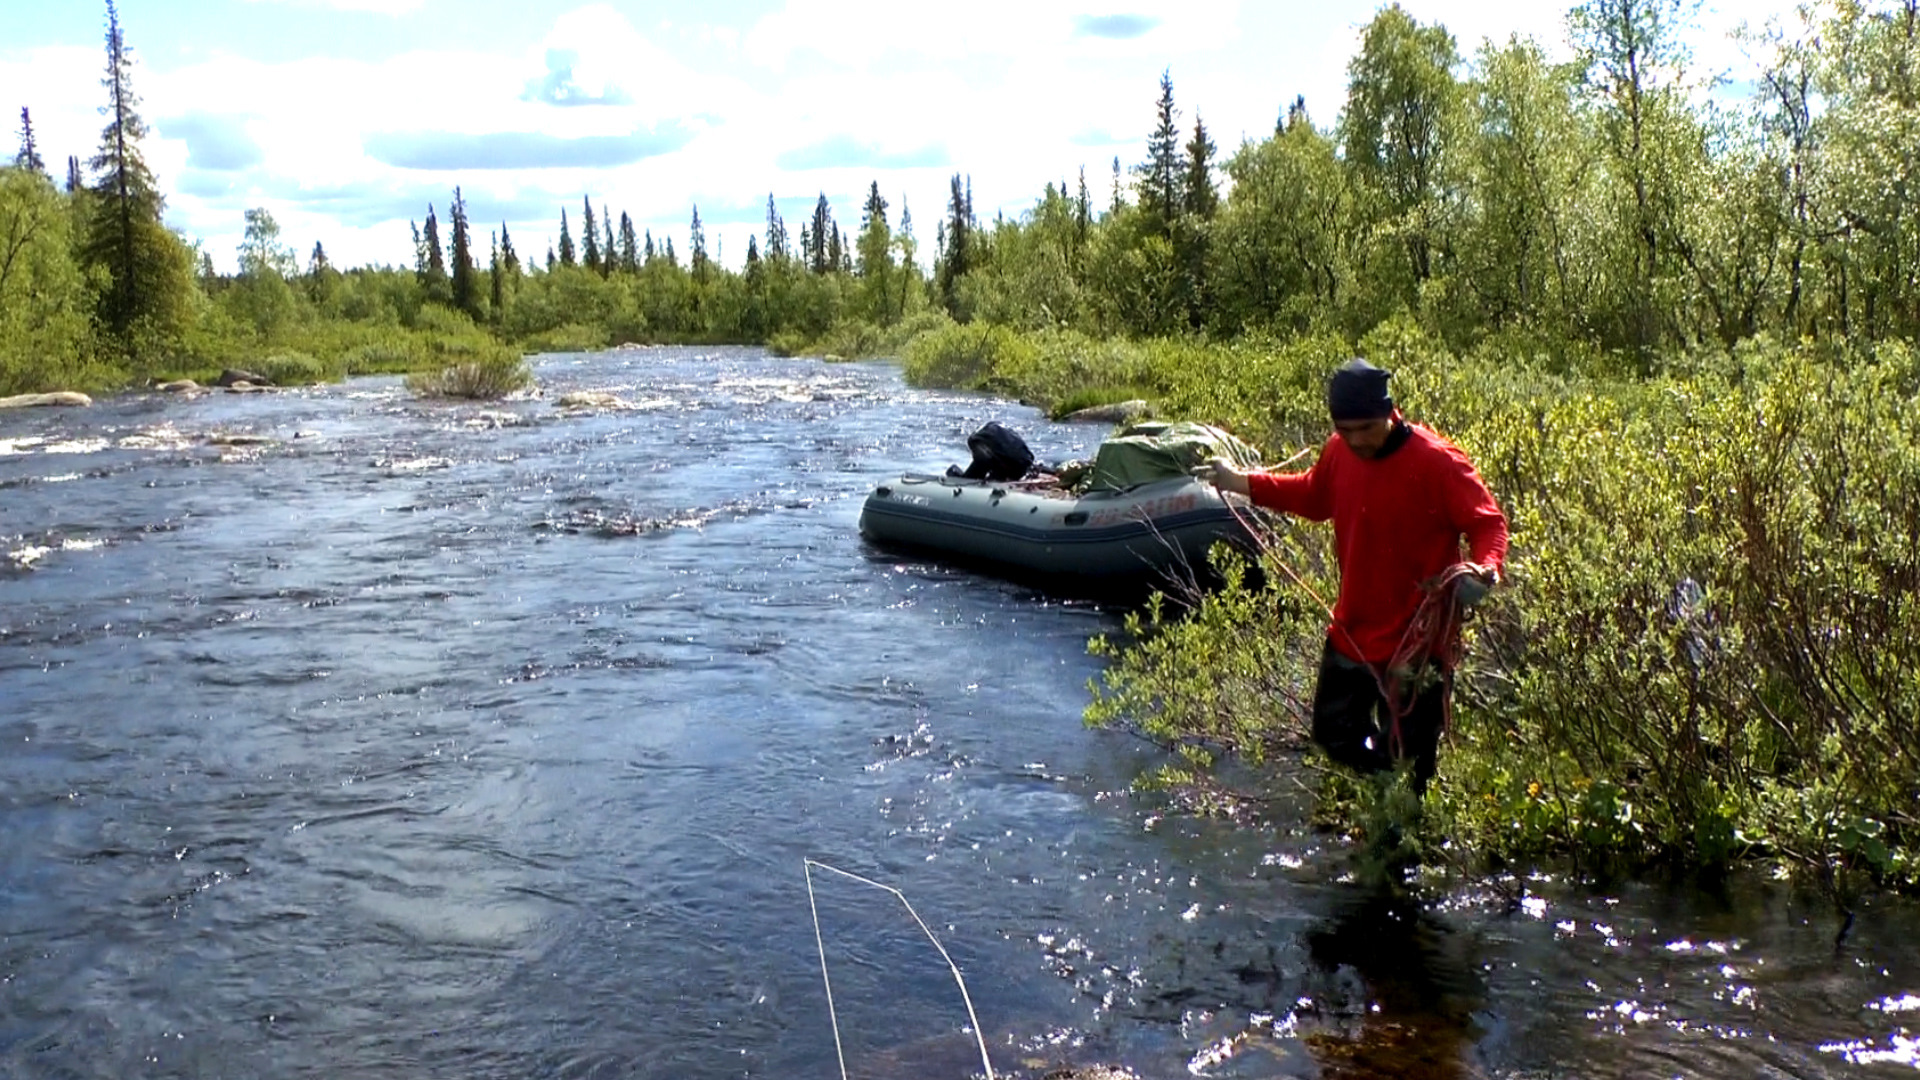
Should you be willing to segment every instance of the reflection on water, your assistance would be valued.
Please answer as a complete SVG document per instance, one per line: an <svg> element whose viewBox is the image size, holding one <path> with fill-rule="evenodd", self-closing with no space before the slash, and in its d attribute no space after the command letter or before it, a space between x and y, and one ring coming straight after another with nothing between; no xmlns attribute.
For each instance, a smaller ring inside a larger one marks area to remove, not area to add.
<svg viewBox="0 0 1920 1080"><path fill-rule="evenodd" d="M1306 932L1307 952L1317 974L1330 982L1314 1002L1319 1024L1302 1038L1329 1080L1392 1077L1408 1080L1451 1080L1484 1075L1471 1061L1480 1030L1474 1015L1487 1005L1486 990L1470 939L1415 900L1393 892L1357 890L1337 900L1335 914Z"/></svg>
<svg viewBox="0 0 1920 1080"><path fill-rule="evenodd" d="M392 378L245 398L127 396L81 411L0 417L0 1077L721 1077L831 1075L838 1071L801 861L813 856L902 889L964 971L998 1068L1031 1076L1069 1065L1124 1064L1143 1077L1910 1076L1920 984L1914 909L1890 898L1869 907L1837 953L1831 916L1775 883L1609 889L1538 876L1517 908L1465 885L1407 908L1343 884L1348 852L1291 820L1250 827L1187 818L1128 787L1161 759L1129 736L1083 729L1088 636L1116 628L1110 612L861 544L858 503L877 480L965 460L965 436L989 418L1010 423L1046 458L1082 457L1103 434L978 396L913 392L885 365L828 365L740 350L665 349L540 360L547 399L474 406L416 402ZM895 902L836 891L821 898L822 927L850 1069L887 1077L964 1076L978 1065L950 972ZM558 408L570 391L615 395L633 407Z"/></svg>

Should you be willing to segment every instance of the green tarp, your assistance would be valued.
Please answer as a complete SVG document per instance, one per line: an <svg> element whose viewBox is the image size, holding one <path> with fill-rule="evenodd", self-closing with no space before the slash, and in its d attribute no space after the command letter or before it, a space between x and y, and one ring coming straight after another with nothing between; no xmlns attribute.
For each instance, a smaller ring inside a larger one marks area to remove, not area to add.
<svg viewBox="0 0 1920 1080"><path fill-rule="evenodd" d="M1257 469L1261 463L1259 452L1230 433L1209 425L1195 423L1146 421L1123 428L1100 444L1093 463L1089 483L1090 490L1121 490L1152 481L1188 475L1191 469L1213 457L1225 457L1241 469Z"/></svg>

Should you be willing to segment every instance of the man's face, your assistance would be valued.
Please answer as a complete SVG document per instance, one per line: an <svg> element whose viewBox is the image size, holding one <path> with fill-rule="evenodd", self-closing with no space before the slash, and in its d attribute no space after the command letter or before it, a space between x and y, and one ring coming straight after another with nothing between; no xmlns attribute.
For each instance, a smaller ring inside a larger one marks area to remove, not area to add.
<svg viewBox="0 0 1920 1080"><path fill-rule="evenodd" d="M1334 422L1335 431L1357 457L1367 460L1375 458L1383 447L1392 431L1394 421L1391 416L1366 420L1342 420Z"/></svg>

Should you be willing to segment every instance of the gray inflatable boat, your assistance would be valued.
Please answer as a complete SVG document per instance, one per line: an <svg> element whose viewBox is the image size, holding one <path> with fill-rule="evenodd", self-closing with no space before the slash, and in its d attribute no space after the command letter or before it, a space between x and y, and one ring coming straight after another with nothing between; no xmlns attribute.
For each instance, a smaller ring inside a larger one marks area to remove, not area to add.
<svg viewBox="0 0 1920 1080"><path fill-rule="evenodd" d="M1169 478L1126 488L1075 494L1046 482L995 482L926 474L907 474L880 484L866 499L860 519L860 533L875 544L921 551L990 569L1061 592L1094 593L1206 579L1210 547L1219 540L1251 547L1247 503L1188 477Z"/></svg>

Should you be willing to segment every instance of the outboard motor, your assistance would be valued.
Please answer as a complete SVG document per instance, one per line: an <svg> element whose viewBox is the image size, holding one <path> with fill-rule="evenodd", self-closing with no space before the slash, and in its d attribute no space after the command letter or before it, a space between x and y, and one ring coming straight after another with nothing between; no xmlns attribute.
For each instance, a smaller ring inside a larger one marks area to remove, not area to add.
<svg viewBox="0 0 1920 1080"><path fill-rule="evenodd" d="M959 475L968 479L992 481L1009 481L1022 479L1034 465L1035 459L1033 453L1020 435L996 421L990 421L968 438L967 443L972 456L971 464L963 471L950 466L948 475Z"/></svg>

